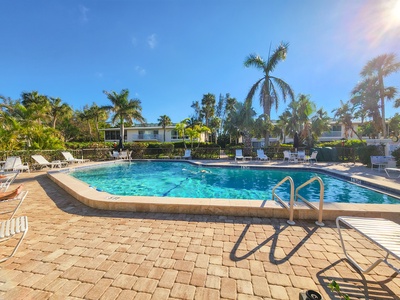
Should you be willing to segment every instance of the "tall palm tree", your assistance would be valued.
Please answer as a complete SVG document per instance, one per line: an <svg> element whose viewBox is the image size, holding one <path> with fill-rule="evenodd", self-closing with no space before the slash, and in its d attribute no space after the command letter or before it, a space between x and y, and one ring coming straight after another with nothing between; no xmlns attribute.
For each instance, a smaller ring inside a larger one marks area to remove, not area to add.
<svg viewBox="0 0 400 300"><path fill-rule="evenodd" d="M49 102L50 106L50 110L49 115L50 115L52 120L51 124L54 130L56 128L56 124L58 117L63 116L68 116L72 115L72 111L71 107L67 104L65 103L61 103L62 100L60 98L56 98L50 97Z"/></svg>
<svg viewBox="0 0 400 300"><path fill-rule="evenodd" d="M119 94L114 91L109 92L107 91L103 91L112 104L111 110L114 112L114 116L113 116L111 121L114 123L119 122L120 124L120 137L124 140L124 121L127 121L128 123L132 123L132 120L144 123L146 119L142 116L142 112L141 101L138 99L129 99L129 89L123 89Z"/></svg>
<svg viewBox="0 0 400 300"><path fill-rule="evenodd" d="M99 124L101 121L106 121L108 117L108 113L106 112L111 108L108 106L100 106L100 107L95 103L94 102L90 108L89 107L90 114L89 112L90 117L94 122L96 130L97 136L97 140L100 141L100 137Z"/></svg>
<svg viewBox="0 0 400 300"><path fill-rule="evenodd" d="M158 118L158 125L162 127L163 129L163 139L165 143L166 137L166 127L172 124L172 122L169 116L165 115L163 115Z"/></svg>
<svg viewBox="0 0 400 300"><path fill-rule="evenodd" d="M291 98L293 102L295 97L292 88L283 80L271 75L279 62L285 59L289 43L281 43L274 51L271 56L269 56L267 61L263 60L259 55L252 54L247 57L244 63L245 67L254 67L264 72L263 77L256 81L251 88L247 96L246 100L252 107L252 100L256 91L260 89L260 104L263 109L263 113L270 118L272 105L278 110L280 98L278 94L282 94L283 99L285 103L287 97ZM269 131L266 132L265 141L266 146L269 146Z"/></svg>
<svg viewBox="0 0 400 300"><path fill-rule="evenodd" d="M385 118L385 94L384 77L386 77L393 73L400 71L400 62L397 61L395 54L391 53L392 54L384 54L377 57L371 60L365 65L360 74L363 77L375 77L378 83L379 89L379 94L381 110L382 126L382 133L384 138L386 138L387 134Z"/></svg>

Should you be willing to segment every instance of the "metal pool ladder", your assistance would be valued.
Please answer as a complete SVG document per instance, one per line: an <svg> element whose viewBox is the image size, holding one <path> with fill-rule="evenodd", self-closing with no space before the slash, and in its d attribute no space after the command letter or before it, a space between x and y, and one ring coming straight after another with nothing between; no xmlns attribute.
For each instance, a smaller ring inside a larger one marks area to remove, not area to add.
<svg viewBox="0 0 400 300"><path fill-rule="evenodd" d="M286 222L291 225L293 225L296 223L293 221L294 209L294 201L301 200L309 207L313 209L318 211L318 220L314 223L319 226L324 226L324 223L322 221L323 206L324 196L324 184L322 180L318 175L310 179L298 187L294 191L294 184L293 179L289 176L287 176L277 184L276 184L272 190L272 200L277 199L282 206L289 210L289 220ZM306 186L310 184L315 181L318 181L320 185L320 199L318 208L302 196L299 194L299 190ZM290 186L290 198L289 205L280 198L275 192L276 188L282 185L282 184L289 180Z"/></svg>

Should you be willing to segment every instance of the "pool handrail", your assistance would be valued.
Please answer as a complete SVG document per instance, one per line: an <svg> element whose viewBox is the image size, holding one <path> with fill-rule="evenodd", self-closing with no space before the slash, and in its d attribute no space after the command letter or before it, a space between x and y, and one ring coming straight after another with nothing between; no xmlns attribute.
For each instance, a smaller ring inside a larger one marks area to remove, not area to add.
<svg viewBox="0 0 400 300"><path fill-rule="evenodd" d="M294 209L294 183L293 179L289 176L287 176L272 188L272 200L275 200L275 196L277 199L283 207L289 210L289 219L287 222L288 224L293 225L296 223L293 221ZM276 188L280 186L287 181L289 181L291 187L290 196L290 202L289 207L275 192Z"/></svg>
<svg viewBox="0 0 400 300"><path fill-rule="evenodd" d="M318 211L318 220L314 223L319 226L324 226L324 224L322 221L323 208L324 196L324 184L322 180L319 176L315 176L296 188L295 193L295 200L297 201L298 199L302 200L305 204L314 209ZM316 207L297 192L301 189L315 181L318 181L320 185L320 193L319 208Z"/></svg>

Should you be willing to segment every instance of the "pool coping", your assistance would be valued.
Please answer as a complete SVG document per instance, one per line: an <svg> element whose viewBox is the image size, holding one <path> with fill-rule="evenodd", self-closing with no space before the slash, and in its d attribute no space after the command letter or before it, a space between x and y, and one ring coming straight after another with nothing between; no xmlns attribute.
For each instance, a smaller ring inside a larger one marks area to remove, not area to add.
<svg viewBox="0 0 400 300"><path fill-rule="evenodd" d="M77 165L67 168L56 170L52 169L46 173L49 178L83 204L93 208L105 210L140 212L221 215L254 217L265 218L288 218L290 212L274 201L220 199L200 198L155 197L149 196L118 196L97 190L89 185L67 174L75 169L90 168L106 164L128 163L128 161L116 161L98 162L82 165ZM400 188L393 186L379 184L379 182L357 175L349 175L348 173L314 166L299 167L287 165L258 165L250 164L242 165L229 161L225 162L217 161L197 161L169 160L167 161L184 162L206 167L241 167L263 169L282 169L311 170L339 177L357 184L366 185L386 191L393 195L400 195ZM400 205L394 204L359 204L337 203L324 203L323 214L323 220L335 220L337 216L379 217L398 221L400 214ZM313 220L318 220L318 212L311 209L303 203L297 203L294 212L294 220L302 219ZM144 159L132 161L166 161L164 160Z"/></svg>

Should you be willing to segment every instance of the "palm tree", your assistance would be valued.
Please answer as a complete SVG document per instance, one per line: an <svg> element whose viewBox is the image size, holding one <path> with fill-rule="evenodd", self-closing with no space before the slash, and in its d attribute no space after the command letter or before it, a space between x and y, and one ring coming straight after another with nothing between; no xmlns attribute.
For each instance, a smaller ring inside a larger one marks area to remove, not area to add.
<svg viewBox="0 0 400 300"><path fill-rule="evenodd" d="M354 111L354 107L350 105L349 101L345 103L341 100L340 99L341 107L333 110L334 114L334 119L338 120L337 121L337 124L342 124L345 128L345 138L348 138L350 130L353 133L358 137L361 142L362 138L357 132L354 128L352 120L353 119Z"/></svg>
<svg viewBox="0 0 400 300"><path fill-rule="evenodd" d="M100 137L99 124L100 121L104 121L107 120L108 116L108 115L107 111L112 108L109 106L100 106L100 107L95 103L94 102L90 108L89 107L90 114L89 112L90 117L94 122L97 134L97 140L100 141Z"/></svg>
<svg viewBox="0 0 400 300"><path fill-rule="evenodd" d="M55 98L51 97L49 101L50 107L50 114L52 121L51 120L52 128L54 129L56 128L56 124L58 117L63 116L69 116L72 114L72 110L70 106L69 105L65 103L61 103L62 100L59 98Z"/></svg>
<svg viewBox="0 0 400 300"><path fill-rule="evenodd" d="M272 105L278 110L280 100L279 93L281 94L285 103L287 97L289 96L293 101L295 97L292 88L283 80L271 75L279 62L285 59L289 43L282 43L278 47L266 61L256 54L252 54L247 57L244 63L245 67L250 67L252 66L264 72L264 76L258 80L256 82L251 88L247 96L246 100L252 107L252 100L256 91L260 89L260 104L263 109L263 113L270 118ZM269 144L269 132L267 132L265 136L265 143L267 147Z"/></svg>
<svg viewBox="0 0 400 300"><path fill-rule="evenodd" d="M316 141L323 133L324 132L329 132L331 128L330 125L330 118L327 113L327 112L320 108L311 119L311 123L312 139L311 144L308 146L313 146L315 140Z"/></svg>
<svg viewBox="0 0 400 300"><path fill-rule="evenodd" d="M159 122L158 125L163 127L163 139L165 143L166 137L165 139L166 133L166 127L172 124L170 117L166 115L163 115L159 117L158 122Z"/></svg>
<svg viewBox="0 0 400 300"><path fill-rule="evenodd" d="M387 135L385 115L385 94L384 77L386 77L393 73L400 71L400 62L397 62L396 55L392 53L393 54L384 54L377 57L371 60L365 65L360 74L363 77L369 77L376 78L379 88L379 94L381 110L382 126L382 134L385 139Z"/></svg>
<svg viewBox="0 0 400 300"><path fill-rule="evenodd" d="M184 148L186 149L185 137L186 133L185 133L187 125L189 118L187 118L183 120L175 125L175 129L177 130L178 134L178 136L182 138L183 140Z"/></svg>
<svg viewBox="0 0 400 300"><path fill-rule="evenodd" d="M111 121L114 123L119 122L120 126L120 136L124 141L124 120L130 123L134 120L143 123L145 122L145 118L142 116L142 112L141 101L138 99L129 99L129 89L123 89L119 94L114 91L109 92L107 91L103 91L107 96L113 105L111 109L114 113Z"/></svg>

